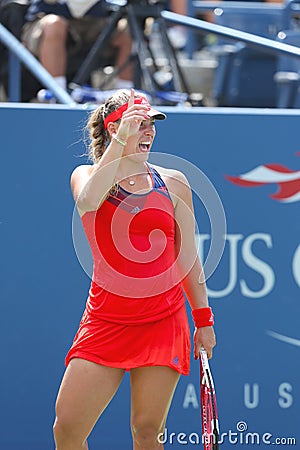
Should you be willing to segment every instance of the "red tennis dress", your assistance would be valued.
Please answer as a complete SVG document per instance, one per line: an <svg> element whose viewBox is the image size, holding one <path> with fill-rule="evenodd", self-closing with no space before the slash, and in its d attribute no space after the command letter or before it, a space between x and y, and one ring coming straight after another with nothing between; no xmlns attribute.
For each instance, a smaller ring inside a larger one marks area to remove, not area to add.
<svg viewBox="0 0 300 450"><path fill-rule="evenodd" d="M87 212L82 216L82 223L92 251L94 265L93 275L85 310L71 348L66 357L66 366L72 358L78 357L107 366L129 369L144 366L168 366L185 375L189 373L190 357L190 334L185 305L185 300L176 266L175 247L175 225L173 204L167 189L160 175L149 163L148 168L152 181L152 189L146 194L132 194L119 187L116 195L109 195L97 211Z"/></svg>

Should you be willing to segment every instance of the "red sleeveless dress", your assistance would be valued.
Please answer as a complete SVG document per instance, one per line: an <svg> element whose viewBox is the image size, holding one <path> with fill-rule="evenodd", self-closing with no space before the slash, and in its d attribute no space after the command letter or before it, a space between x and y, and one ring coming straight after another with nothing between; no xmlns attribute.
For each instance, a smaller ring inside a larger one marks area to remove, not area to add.
<svg viewBox="0 0 300 450"><path fill-rule="evenodd" d="M66 366L72 358L78 357L104 365L127 369L145 366L168 366L183 374L189 374L190 354L190 335L185 306L185 300L176 266L174 207L166 186L156 170L148 163L148 169L152 179L152 189L147 194L132 194L119 187L117 195L109 195L97 211L87 212L82 217L82 223L92 251L94 266L93 275L85 310L71 348L66 357Z"/></svg>

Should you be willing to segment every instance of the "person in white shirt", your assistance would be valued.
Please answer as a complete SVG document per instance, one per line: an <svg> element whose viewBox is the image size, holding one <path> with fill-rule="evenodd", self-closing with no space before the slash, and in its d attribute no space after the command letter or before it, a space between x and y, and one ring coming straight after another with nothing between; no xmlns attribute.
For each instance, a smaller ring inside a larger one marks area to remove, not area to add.
<svg viewBox="0 0 300 450"><path fill-rule="evenodd" d="M103 0L31 0L21 38L25 46L39 59L41 63L61 87L67 89L68 73L75 74L95 41L107 23L108 13ZM114 34L103 52L103 58L111 58L115 60L115 67L120 68L128 59L131 53L132 41L125 24L120 22ZM129 88L133 86L132 79L132 68L130 63L124 67L116 81L116 88Z"/></svg>

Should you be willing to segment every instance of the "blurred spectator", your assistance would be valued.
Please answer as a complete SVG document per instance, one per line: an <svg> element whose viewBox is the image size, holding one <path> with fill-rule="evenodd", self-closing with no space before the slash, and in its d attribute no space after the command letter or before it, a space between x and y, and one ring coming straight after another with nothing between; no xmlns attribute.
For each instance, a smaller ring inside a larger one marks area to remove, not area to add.
<svg viewBox="0 0 300 450"><path fill-rule="evenodd" d="M169 0L170 9L172 12L184 15L188 14L187 13L187 0Z"/></svg>
<svg viewBox="0 0 300 450"><path fill-rule="evenodd" d="M30 0L30 5L25 18L26 22L23 28L22 39L25 46L34 54L62 88L66 89L68 83L76 73L91 47L105 26L109 15L104 0ZM107 59L113 59L116 68L121 68L131 54L131 39L123 20L120 22L111 40L106 47L102 55L101 66L111 65L111 61L106 64ZM128 88L132 86L132 71L131 64L126 64L116 82L116 88Z"/></svg>

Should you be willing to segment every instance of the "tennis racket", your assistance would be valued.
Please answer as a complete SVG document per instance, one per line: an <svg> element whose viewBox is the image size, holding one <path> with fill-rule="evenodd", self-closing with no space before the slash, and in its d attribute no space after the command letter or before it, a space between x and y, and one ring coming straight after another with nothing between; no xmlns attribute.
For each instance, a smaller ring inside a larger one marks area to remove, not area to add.
<svg viewBox="0 0 300 450"><path fill-rule="evenodd" d="M204 450L219 450L219 436L218 413L217 409L216 396L213 379L211 373L206 351L203 347L200 351L200 400L201 408L202 430L202 437L204 448Z"/></svg>

